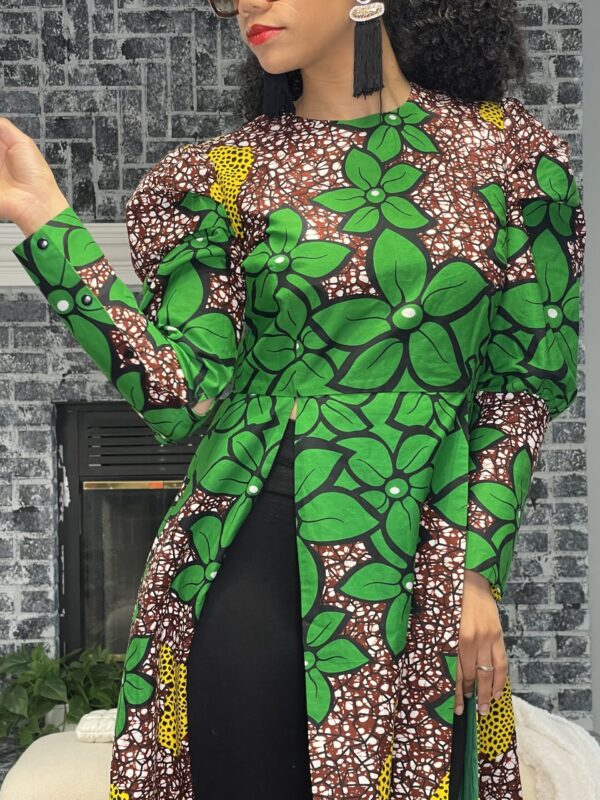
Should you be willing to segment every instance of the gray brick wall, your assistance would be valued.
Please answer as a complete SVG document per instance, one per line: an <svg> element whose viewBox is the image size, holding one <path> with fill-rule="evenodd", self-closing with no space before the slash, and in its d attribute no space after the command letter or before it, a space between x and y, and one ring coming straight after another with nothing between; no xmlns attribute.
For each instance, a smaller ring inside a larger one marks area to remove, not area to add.
<svg viewBox="0 0 600 800"><path fill-rule="evenodd" d="M86 221L121 221L124 203L146 169L179 142L200 139L237 126L243 120L235 113L241 45L236 22L218 21L203 4L184 0L156 0L149 9L139 0L0 0L0 106L4 114L37 140L69 200ZM68 400L118 399L116 393L68 334L37 292L14 289L0 294L0 650L11 650L24 641L44 641L52 652L57 635L56 557L56 497L54 402ZM552 424L545 441L527 505L507 593L501 605L513 690L528 700L591 727L591 680L588 593L585 436L585 363L581 352L580 395L572 407ZM582 63L582 15L580 2L539 2L519 4L534 69L527 91L515 91L548 126L570 140L574 167L581 179Z"/></svg>

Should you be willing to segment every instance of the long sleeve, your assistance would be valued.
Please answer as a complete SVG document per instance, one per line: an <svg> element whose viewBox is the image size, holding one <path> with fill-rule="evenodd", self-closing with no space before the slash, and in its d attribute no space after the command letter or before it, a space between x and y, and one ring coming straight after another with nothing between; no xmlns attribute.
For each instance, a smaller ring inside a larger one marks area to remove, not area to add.
<svg viewBox="0 0 600 800"><path fill-rule="evenodd" d="M216 403L200 415L193 410L195 403L217 397L231 380L243 324L244 284L240 266L241 235L236 235L227 212L232 198L225 196L210 156L210 140L196 144L178 146L147 172L126 204L126 221L133 266L143 283L140 304L125 283L119 279L88 230L72 208L66 208L12 249L53 309L116 389L153 430L159 443L181 441L203 426Z"/></svg>
<svg viewBox="0 0 600 800"><path fill-rule="evenodd" d="M496 599L502 598L509 573L522 514L548 423L571 405L577 394L580 289L585 247L585 219L577 184L570 167L570 143L552 133L514 97L503 100L506 156L505 214L500 210L500 224L505 225L506 259L505 283L492 321L492 330L478 375L470 436L470 457L468 523L465 567L483 574L490 582Z"/></svg>

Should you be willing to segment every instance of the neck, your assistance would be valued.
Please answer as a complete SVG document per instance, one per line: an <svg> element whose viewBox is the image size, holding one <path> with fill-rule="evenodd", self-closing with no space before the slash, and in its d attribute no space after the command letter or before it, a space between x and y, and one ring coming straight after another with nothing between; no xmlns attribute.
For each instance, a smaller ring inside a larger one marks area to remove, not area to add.
<svg viewBox="0 0 600 800"><path fill-rule="evenodd" d="M299 117L349 119L395 108L404 103L410 92L410 85L399 65L384 24L382 27L382 47L383 89L368 96L353 97L354 79L354 28L350 25L348 36L332 51L327 52L317 61L302 69L303 91L301 96L295 103L295 110Z"/></svg>

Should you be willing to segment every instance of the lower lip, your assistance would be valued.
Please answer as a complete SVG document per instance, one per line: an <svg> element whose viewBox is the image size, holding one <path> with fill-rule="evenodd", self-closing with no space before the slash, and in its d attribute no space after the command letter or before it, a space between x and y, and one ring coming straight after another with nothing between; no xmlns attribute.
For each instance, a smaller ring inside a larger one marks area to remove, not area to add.
<svg viewBox="0 0 600 800"><path fill-rule="evenodd" d="M248 37L249 42L254 45L261 44L273 38L279 34L283 29L281 28L279 29L273 29L265 30L261 32Z"/></svg>

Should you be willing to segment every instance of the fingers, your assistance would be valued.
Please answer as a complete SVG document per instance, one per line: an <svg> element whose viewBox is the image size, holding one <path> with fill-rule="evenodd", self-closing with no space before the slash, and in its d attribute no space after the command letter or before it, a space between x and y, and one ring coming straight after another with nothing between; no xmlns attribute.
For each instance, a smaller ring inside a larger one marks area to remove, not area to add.
<svg viewBox="0 0 600 800"><path fill-rule="evenodd" d="M480 714L486 714L489 710L491 699L495 668L493 671L483 670L477 670L477 709ZM487 645L478 649L477 654L477 665L494 666L491 646Z"/></svg>
<svg viewBox="0 0 600 800"><path fill-rule="evenodd" d="M494 697L499 700L504 690L508 675L508 662L502 632L492 643L492 653L493 663L495 668L493 673L494 677L492 691Z"/></svg>
<svg viewBox="0 0 600 800"><path fill-rule="evenodd" d="M9 147L18 142L23 141L24 138L30 138L8 119L4 117L0 117L0 141L4 147Z"/></svg>

